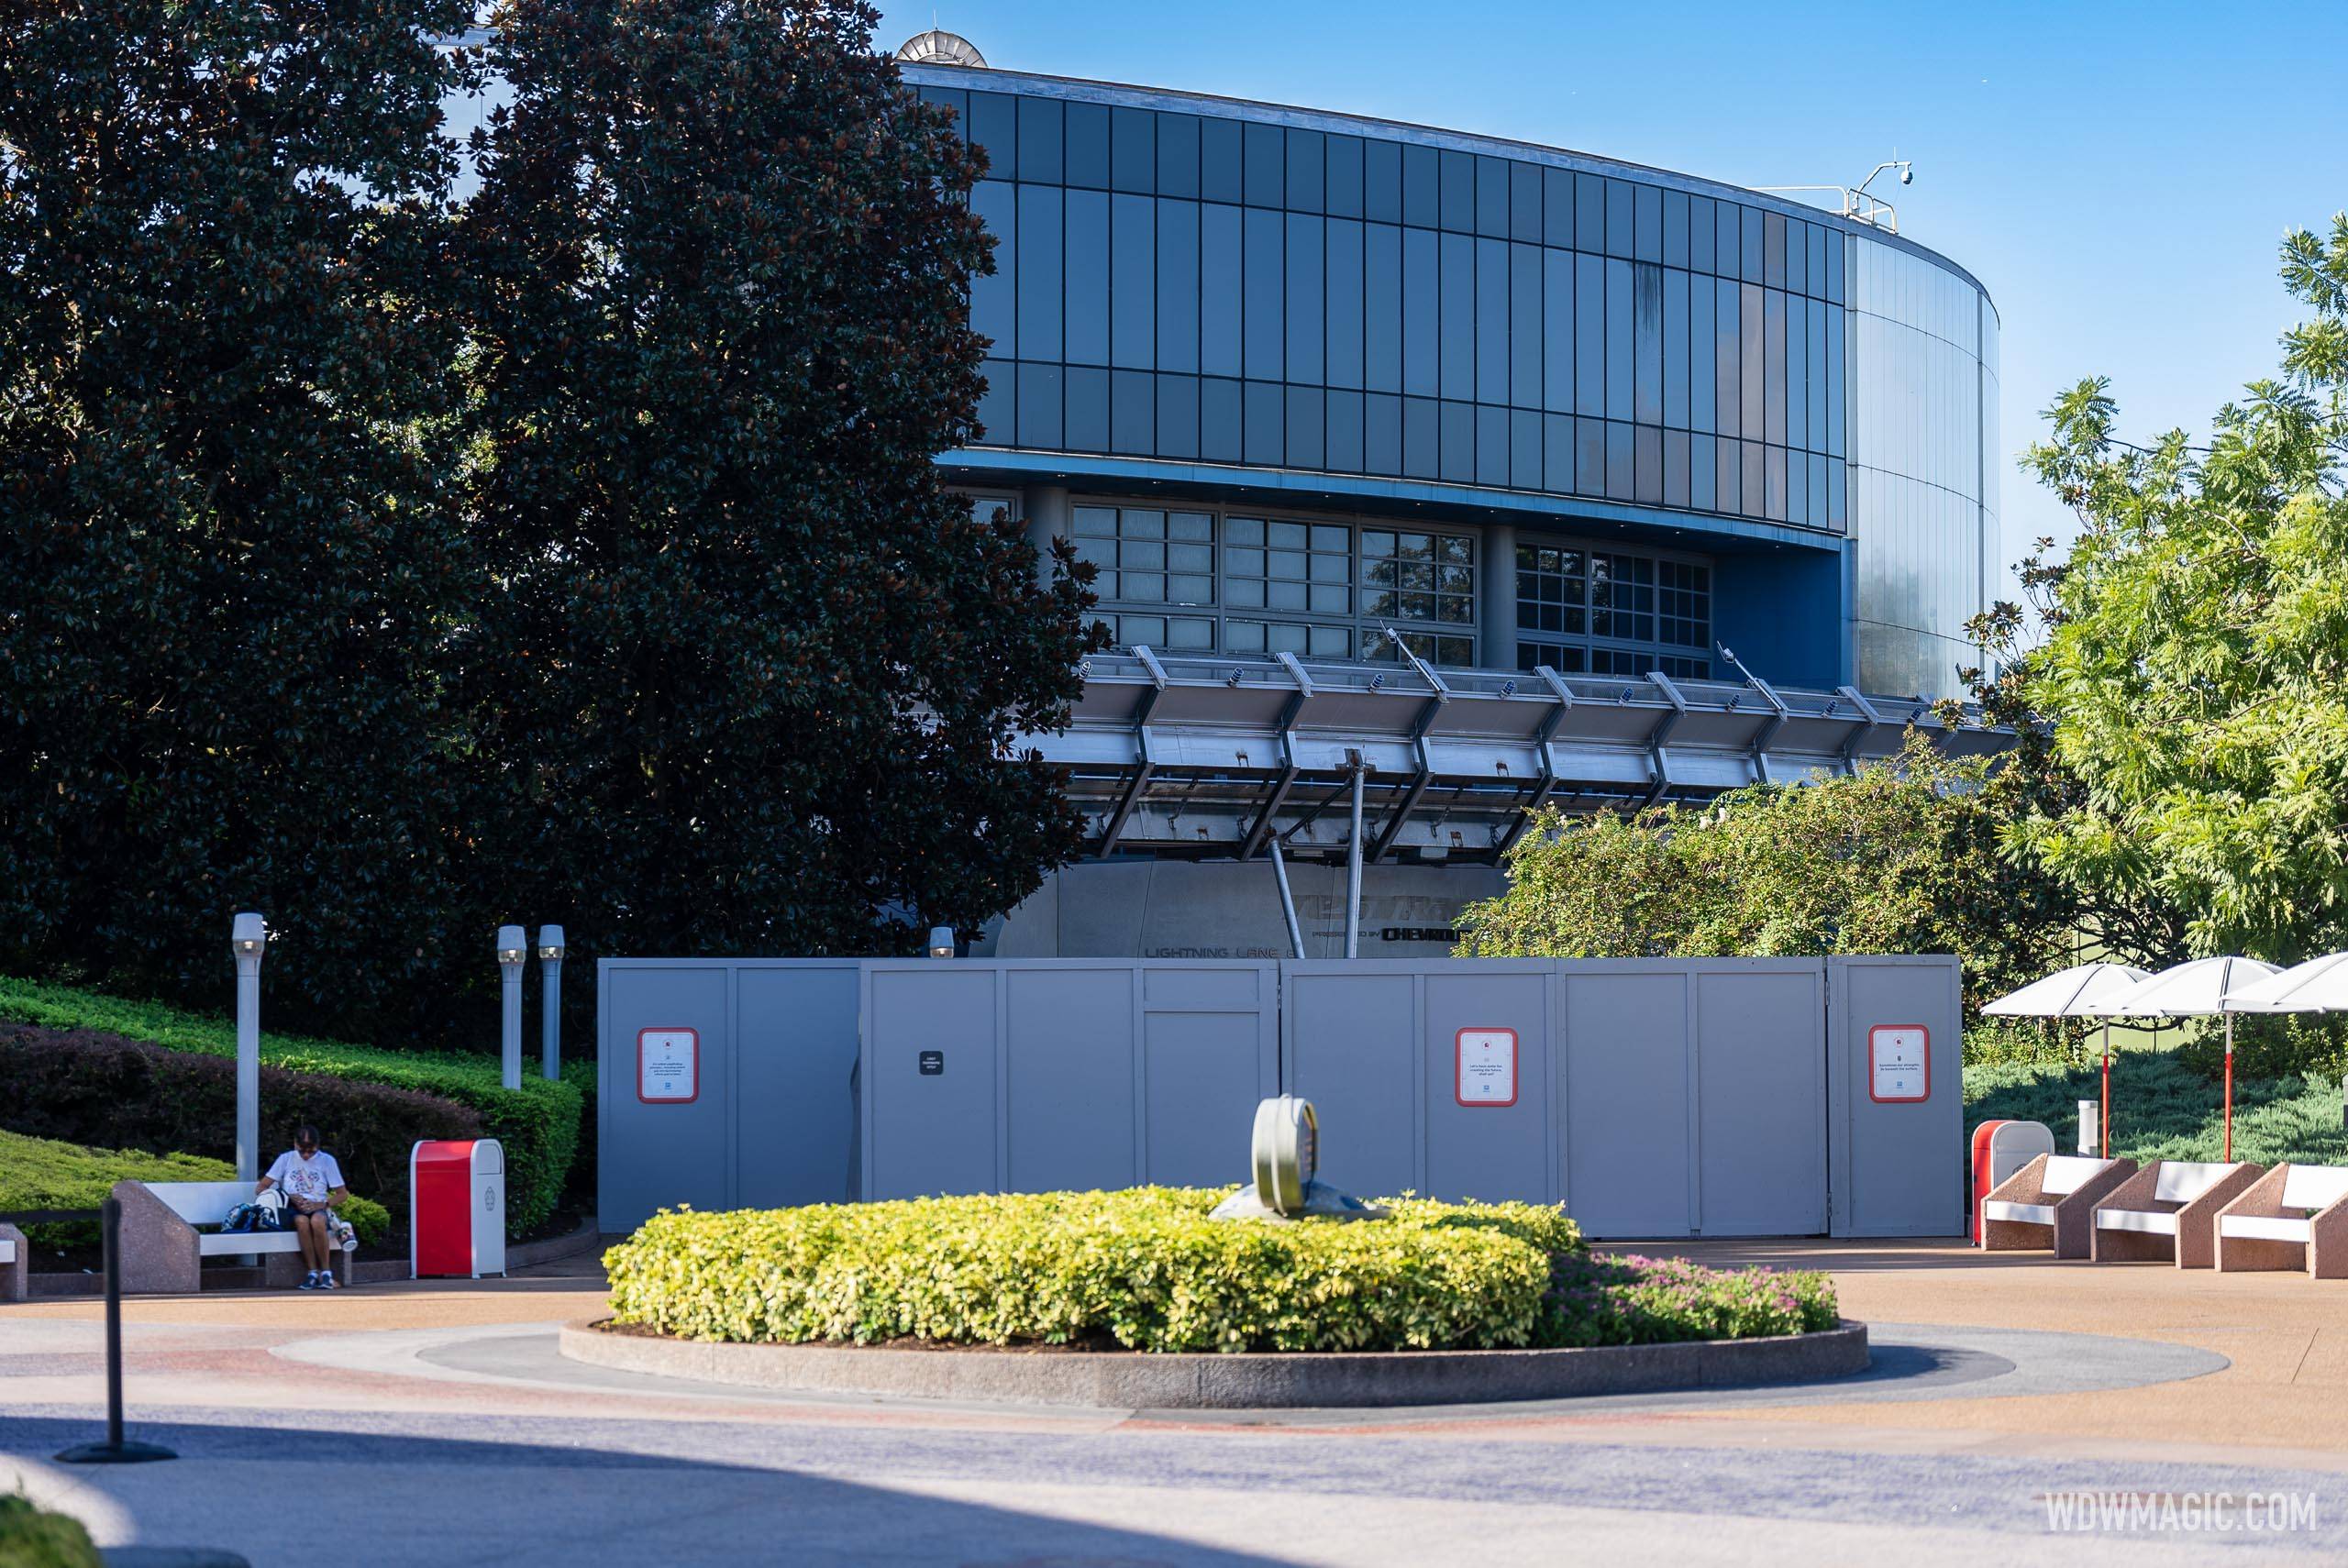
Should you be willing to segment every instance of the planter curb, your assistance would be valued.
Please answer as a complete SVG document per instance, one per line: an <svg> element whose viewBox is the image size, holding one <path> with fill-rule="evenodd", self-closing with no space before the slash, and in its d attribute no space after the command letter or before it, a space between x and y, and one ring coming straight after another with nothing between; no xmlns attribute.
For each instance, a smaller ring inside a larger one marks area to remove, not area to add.
<svg viewBox="0 0 2348 1568"><path fill-rule="evenodd" d="M1833 1331L1763 1339L1565 1349L1379 1353L1166 1353L1015 1351L970 1348L909 1350L831 1345L720 1343L605 1331L593 1320L577 1320L559 1330L559 1351L569 1359L616 1370L773 1390L1124 1409L1211 1409L1370 1408L1485 1403L1739 1386L1849 1375L1869 1365L1866 1325L1846 1320Z"/></svg>

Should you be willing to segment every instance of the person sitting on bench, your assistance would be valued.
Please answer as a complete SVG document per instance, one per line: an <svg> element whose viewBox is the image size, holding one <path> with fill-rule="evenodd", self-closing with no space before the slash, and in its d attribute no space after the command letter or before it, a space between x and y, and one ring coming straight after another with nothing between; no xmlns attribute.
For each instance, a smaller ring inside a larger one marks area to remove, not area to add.
<svg viewBox="0 0 2348 1568"><path fill-rule="evenodd" d="M293 1209L293 1222L309 1274L300 1288L334 1290L338 1287L332 1268L332 1207L349 1197L336 1157L321 1149L318 1130L306 1122L297 1129L295 1147L281 1154L257 1186L257 1194L281 1187Z"/></svg>

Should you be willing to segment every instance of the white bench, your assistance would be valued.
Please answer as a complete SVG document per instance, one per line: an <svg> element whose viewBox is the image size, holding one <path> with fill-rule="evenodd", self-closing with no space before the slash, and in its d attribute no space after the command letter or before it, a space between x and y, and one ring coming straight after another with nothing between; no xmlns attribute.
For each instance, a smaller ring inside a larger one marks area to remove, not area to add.
<svg viewBox="0 0 2348 1568"><path fill-rule="evenodd" d="M300 1255L300 1240L294 1231L221 1232L216 1229L238 1205L254 1200L254 1185L239 1181L161 1183L117 1182L113 1194L123 1202L121 1258L125 1293L193 1293L199 1288L201 1258L222 1255L260 1255L265 1259L265 1280L290 1283L298 1264L279 1264L283 1254ZM349 1283L355 1249L345 1249L337 1273L338 1284Z"/></svg>
<svg viewBox="0 0 2348 1568"><path fill-rule="evenodd" d="M2217 1219L2217 1267L2222 1272L2305 1268L2315 1278L2348 1278L2348 1167L2286 1165L2276 1166L2222 1209Z"/></svg>
<svg viewBox="0 0 2348 1568"><path fill-rule="evenodd" d="M1995 1188L1983 1199L1980 1246L1985 1250L2053 1250L2059 1258L2086 1258L2091 1253L2094 1208L2137 1170L2135 1161L2041 1154Z"/></svg>
<svg viewBox="0 0 2348 1568"><path fill-rule="evenodd" d="M2143 1169L2110 1192L2095 1209L2091 1250L2095 1261L2174 1261L2178 1267L2210 1267L2215 1260L2215 1221L2220 1211L2264 1175L2264 1167L2244 1164L2161 1161Z"/></svg>

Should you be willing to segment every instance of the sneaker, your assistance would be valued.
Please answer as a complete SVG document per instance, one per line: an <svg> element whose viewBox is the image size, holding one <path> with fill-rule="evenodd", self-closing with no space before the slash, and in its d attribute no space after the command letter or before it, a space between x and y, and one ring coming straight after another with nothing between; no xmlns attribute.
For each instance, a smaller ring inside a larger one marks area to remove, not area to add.
<svg viewBox="0 0 2348 1568"><path fill-rule="evenodd" d="M315 1270L309 1272L298 1288L304 1290L314 1290L319 1287L319 1274Z"/></svg>
<svg viewBox="0 0 2348 1568"><path fill-rule="evenodd" d="M332 1270L321 1271L318 1279L318 1289L330 1291L339 1288Z"/></svg>

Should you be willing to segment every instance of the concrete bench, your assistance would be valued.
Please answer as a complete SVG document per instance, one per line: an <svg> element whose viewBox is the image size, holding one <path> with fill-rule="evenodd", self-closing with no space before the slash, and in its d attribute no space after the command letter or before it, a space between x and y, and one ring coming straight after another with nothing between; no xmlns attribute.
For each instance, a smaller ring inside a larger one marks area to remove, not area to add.
<svg viewBox="0 0 2348 1568"><path fill-rule="evenodd" d="M306 1271L301 1260L299 1237L293 1231L222 1233L216 1228L238 1204L254 1200L254 1184L240 1182L144 1183L127 1179L116 1184L112 1194L122 1202L121 1260L124 1294L193 1294L200 1288L201 1259L211 1255L261 1255L266 1286L294 1286ZM350 1282L355 1249L345 1249L336 1271L338 1285Z"/></svg>
<svg viewBox="0 0 2348 1568"><path fill-rule="evenodd" d="M1988 1194L1982 1203L1981 1246L1984 1250L2053 1250L2058 1258L2087 1258L2091 1254L2094 1209L2138 1169L2135 1161L2041 1154Z"/></svg>
<svg viewBox="0 0 2348 1568"><path fill-rule="evenodd" d="M2317 1278L2348 1278L2348 1166L2277 1165L2219 1212L2217 1226L2217 1268L2221 1272L2299 1269Z"/></svg>
<svg viewBox="0 0 2348 1568"><path fill-rule="evenodd" d="M2265 1174L2263 1165L2159 1160L2139 1171L2110 1193L2095 1209L2090 1253L2096 1261L2173 1261L2180 1268L2208 1268L2215 1263L2215 1221L2220 1211Z"/></svg>
<svg viewBox="0 0 2348 1568"><path fill-rule="evenodd" d="M0 1223L0 1301L25 1299L28 1292L29 1249L22 1231L13 1225Z"/></svg>

